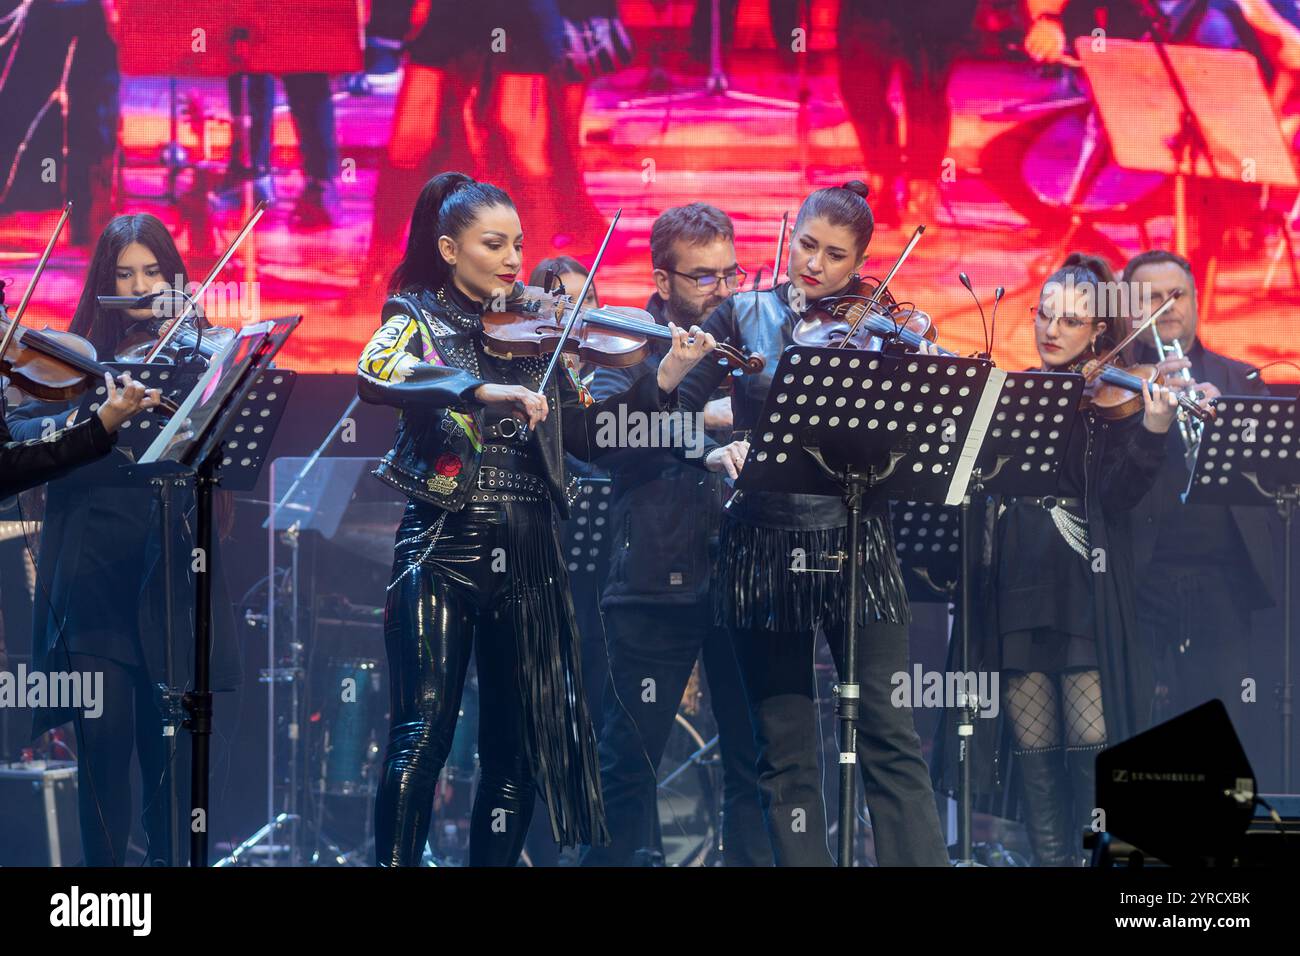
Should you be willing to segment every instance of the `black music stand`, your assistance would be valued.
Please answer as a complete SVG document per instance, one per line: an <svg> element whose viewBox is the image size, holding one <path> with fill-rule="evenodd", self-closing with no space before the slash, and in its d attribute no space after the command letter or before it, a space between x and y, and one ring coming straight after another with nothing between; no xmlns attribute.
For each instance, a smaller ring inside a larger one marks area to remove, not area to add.
<svg viewBox="0 0 1300 956"><path fill-rule="evenodd" d="M167 785L169 832L168 866L176 866L179 850L176 782L171 770L174 766L178 730L182 724L180 697L174 675L172 528L173 489L185 481L162 475L150 479L158 503L159 527L164 584L164 683L156 687L167 751ZM175 365L136 363L106 363L116 372L126 372L146 387L159 389L163 396L179 404L185 399L207 367L205 363L194 362ZM117 448L133 462L138 460L166 424L166 413L152 407L123 422L118 431ZM107 395L107 387L102 382L86 389L76 417L83 420L96 413ZM122 485L137 485L125 467L118 470L117 479Z"/></svg>
<svg viewBox="0 0 1300 956"><path fill-rule="evenodd" d="M127 474L152 480L159 478L195 482L196 514L195 545L205 562L212 553L213 495L217 483L225 483L234 490L249 490L254 486L284 404L296 378L295 373L269 367L273 359L302 317L295 316L246 326L212 362L169 421ZM206 868L208 861L207 823L208 819L209 750L212 722L212 697L210 680L211 632L211 578L205 563L195 582L193 689L181 696L192 741L190 866Z"/></svg>
<svg viewBox="0 0 1300 956"><path fill-rule="evenodd" d="M957 504L964 494L987 423L992 417L1003 374L985 360L792 346L783 353L758 423L751 431L751 449L737 486L738 492L755 491L798 493L843 497L847 509L847 554L836 555L841 573L848 573L844 661L837 694L837 717L841 726L839 837L839 866L851 866L855 822L856 721L860 689L856 680L859 580L863 559L859 546L864 494Z"/></svg>
<svg viewBox="0 0 1300 956"><path fill-rule="evenodd" d="M1187 504L1254 506L1274 505L1281 516L1284 528L1283 615L1283 679L1281 700L1283 792L1291 793L1292 783L1293 682L1292 677L1293 605L1292 569L1293 565L1292 527L1294 514L1300 499L1300 409L1296 399L1258 396L1224 396L1215 401L1219 416L1205 425L1183 502Z"/></svg>
<svg viewBox="0 0 1300 956"><path fill-rule="evenodd" d="M953 508L940 504L911 501L892 501L890 505L891 522L894 532L896 553L906 581L909 600L913 603L935 603L955 604L956 592L961 579L961 540L958 517Z"/></svg>
<svg viewBox="0 0 1300 956"><path fill-rule="evenodd" d="M1007 373L997 406L960 507L961 601L960 605L961 637L959 667L963 674L969 673L971 551L970 547L970 502L973 495L996 494L1004 496L1050 498L1058 491L1059 475L1083 395L1084 377L1078 373L1029 372ZM959 701L958 744L959 779L958 806L958 865L970 865L973 858L971 770L974 735L974 710L969 694L962 694Z"/></svg>

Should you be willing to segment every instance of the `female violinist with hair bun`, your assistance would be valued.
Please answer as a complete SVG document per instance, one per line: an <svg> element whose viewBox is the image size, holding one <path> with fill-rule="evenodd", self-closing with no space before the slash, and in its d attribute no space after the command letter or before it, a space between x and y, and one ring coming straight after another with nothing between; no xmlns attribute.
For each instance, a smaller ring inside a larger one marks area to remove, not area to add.
<svg viewBox="0 0 1300 956"><path fill-rule="evenodd" d="M400 409L395 444L375 473L411 499L396 536L394 568L385 610L385 636L391 688L391 733L376 803L376 846L380 866L418 866L430 824L435 785L451 744L470 652L474 652L480 691L480 778L471 820L470 865L515 865L527 832L537 786L546 803L554 836L561 845L607 842L594 741L583 691L578 638L559 541L557 514L567 515L565 452L587 461L615 448L599 446L597 420L603 414L649 414L675 405L677 383L714 345L701 331L672 328L673 345L653 376L648 373L622 393L586 406L562 363L542 394L545 358L504 359L488 352L483 341L484 308L513 286L522 264L523 233L513 201L502 189L458 173L443 173L425 184L413 211L405 254L394 275L381 322L357 362L361 398Z"/></svg>
<svg viewBox="0 0 1300 956"><path fill-rule="evenodd" d="M170 861L167 750L160 685L167 684L165 634L171 633L172 687L187 688L193 657L192 488L171 488L170 525L164 533L158 490L144 480L124 481L121 468L130 461L120 449L108 457L48 485L35 589L33 669L44 672L69 671L103 675L102 714L93 720L78 712L45 708L35 712L34 735L72 719L77 741L79 819L86 866L125 866L133 819L129 773L133 750L140 766L147 864ZM153 318L152 309L117 311L99 308L97 295L141 296L187 282L184 262L164 224L152 215L121 215L110 221L96 243L70 330L90 340L100 360L111 362L133 323ZM239 681L233 614L216 554L206 562L214 574L214 644L211 685L214 690L231 690ZM39 439L46 430L75 424L78 403L31 401L16 408L7 421L17 440ZM174 766L182 821L188 817L188 746L179 746ZM171 536L172 621L167 625L163 534Z"/></svg>
<svg viewBox="0 0 1300 956"><path fill-rule="evenodd" d="M846 592L842 574L791 572L791 556L800 548L811 564L847 548L845 508L838 497L761 492L737 494L723 515L713 622L731 631L760 748L759 787L777 865L830 865L819 771L814 646L818 626L824 630L838 666L842 666ZM861 582L859 673L862 697L857 729L858 751L879 864L945 866L948 861L927 773L910 708L891 705L891 674L907 670L909 606L883 501L867 513L862 528L865 573ZM783 349L792 343L795 324L821 300L848 292L865 260L874 225L865 184L855 180L840 187L817 189L803 200L792 234L787 269L789 280L772 289L739 293L721 303L703 326L714 338L766 358L763 372L736 379L732 400L736 431L744 435L757 424ZM702 365L681 385L682 408L701 412L725 373L714 366ZM709 469L736 477L749 450L743 439L721 447L710 440L703 460Z"/></svg>
<svg viewBox="0 0 1300 956"><path fill-rule="evenodd" d="M1136 630L1133 562L1127 513L1149 490L1166 453L1167 433L1178 407L1172 391L1153 384L1142 397L1142 413L1111 421L1089 407L1071 431L1055 497L1039 499L987 499L985 515L971 526L988 530L972 552L981 557L971 587L973 612L970 665L976 672L1001 674L1002 715L1008 721L1013 760L998 749L1007 735L1000 720L976 720L975 793L991 794L1010 779L1012 762L1018 768L1025 819L1038 866L1070 866L1080 862L1082 829L1093 822L1096 752L1143 729L1149 720L1152 681L1146 649ZM1124 317L1106 311L1115 296L1114 275L1103 260L1075 253L1044 283L1034 313L1033 330L1042 372L1071 371L1111 351L1125 331ZM950 713L939 746L954 740Z"/></svg>

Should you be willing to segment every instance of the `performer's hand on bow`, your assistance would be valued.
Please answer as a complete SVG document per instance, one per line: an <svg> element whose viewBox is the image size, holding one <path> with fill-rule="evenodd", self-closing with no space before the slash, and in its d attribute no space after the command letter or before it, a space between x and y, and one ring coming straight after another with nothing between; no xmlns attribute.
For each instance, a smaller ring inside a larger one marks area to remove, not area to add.
<svg viewBox="0 0 1300 956"><path fill-rule="evenodd" d="M716 347L716 341L712 335L703 331L699 326L692 326L689 332L670 322L668 326L673 338L671 349L660 362L657 375L658 386L665 393L673 392L691 369L706 355Z"/></svg>
<svg viewBox="0 0 1300 956"><path fill-rule="evenodd" d="M739 440L713 450L706 459L705 464L709 471L716 472L725 472L730 478L735 479L739 476L749 451L749 441Z"/></svg>
<svg viewBox="0 0 1300 956"><path fill-rule="evenodd" d="M513 417L533 428L540 422L545 420L549 413L548 401L544 395L521 386L495 384L487 383L478 387L474 392L474 397L485 405L503 405L508 406Z"/></svg>
<svg viewBox="0 0 1300 956"><path fill-rule="evenodd" d="M143 384L133 380L128 372L123 372L121 378L123 387L119 390L110 373L105 373L105 382L107 390L107 398L100 406L97 413L106 430L111 433L117 430L123 422L143 410L155 407L161 402L160 389L146 389Z"/></svg>

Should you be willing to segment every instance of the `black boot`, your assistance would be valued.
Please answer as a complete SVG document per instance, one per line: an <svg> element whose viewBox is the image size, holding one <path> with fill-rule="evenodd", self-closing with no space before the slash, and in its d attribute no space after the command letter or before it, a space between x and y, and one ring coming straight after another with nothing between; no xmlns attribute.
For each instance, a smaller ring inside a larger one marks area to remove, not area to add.
<svg viewBox="0 0 1300 956"><path fill-rule="evenodd" d="M1084 828L1103 829L1103 819L1096 817L1095 762L1098 753L1108 745L1104 744L1082 747L1066 747L1065 755L1072 800L1072 814L1069 819L1071 836L1070 850L1072 858L1079 858L1084 852L1081 844Z"/></svg>
<svg viewBox="0 0 1300 956"><path fill-rule="evenodd" d="M1056 867L1069 866L1072 858L1069 853L1066 833L1067 815L1069 808L1069 794L1066 788L1066 778L1060 747L1015 752L1020 769L1025 808L1024 818L1034 851L1037 867Z"/></svg>
<svg viewBox="0 0 1300 956"><path fill-rule="evenodd" d="M512 867L517 865L527 836L535 801L535 789L532 781L521 784L512 779L480 771L480 780L471 816L470 855L470 867Z"/></svg>

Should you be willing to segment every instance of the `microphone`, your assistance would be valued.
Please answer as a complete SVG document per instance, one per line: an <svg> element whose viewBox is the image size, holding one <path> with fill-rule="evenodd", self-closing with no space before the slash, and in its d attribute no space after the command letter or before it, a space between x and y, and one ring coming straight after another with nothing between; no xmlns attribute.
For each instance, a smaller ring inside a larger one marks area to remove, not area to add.
<svg viewBox="0 0 1300 956"><path fill-rule="evenodd" d="M990 322L990 344L989 351L991 357L991 343L996 340L995 336L996 328L996 316L999 304L1005 294L1005 288L999 285L995 290L995 301Z"/></svg>
<svg viewBox="0 0 1300 956"><path fill-rule="evenodd" d="M112 310L127 310L151 307L154 301L162 296L165 292L157 292L138 297L132 296L97 296L98 305L102 308Z"/></svg>
<svg viewBox="0 0 1300 956"><path fill-rule="evenodd" d="M979 310L984 331L985 347L981 357L987 359L990 354L990 346L989 327L987 322L980 302L977 295L974 292L971 281L965 272L959 272L959 280L973 298Z"/></svg>
<svg viewBox="0 0 1300 956"><path fill-rule="evenodd" d="M1300 366L1295 363L1288 360L1278 360L1267 363L1259 368L1253 370L1246 375L1246 380L1254 380L1259 378L1263 370L1272 367L1279 365L1286 365L1296 370L1300 371Z"/></svg>

